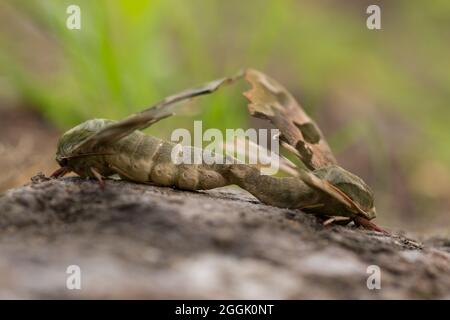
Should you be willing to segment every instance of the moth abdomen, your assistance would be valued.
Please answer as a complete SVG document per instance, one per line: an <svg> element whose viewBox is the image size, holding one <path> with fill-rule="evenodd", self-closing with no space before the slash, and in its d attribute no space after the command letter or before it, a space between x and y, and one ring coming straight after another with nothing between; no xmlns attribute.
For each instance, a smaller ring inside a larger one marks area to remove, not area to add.
<svg viewBox="0 0 450 320"><path fill-rule="evenodd" d="M114 155L107 157L109 165L122 178L136 182L154 184L160 186L176 187L182 189L189 190L210 189L226 185L227 181L218 171L217 173L214 165L198 164L189 161L178 163L171 158L176 145L171 142L164 141L155 137L146 135L137 131L115 143L112 147L115 150ZM195 148L191 147L183 147L186 154L193 154Z"/></svg>

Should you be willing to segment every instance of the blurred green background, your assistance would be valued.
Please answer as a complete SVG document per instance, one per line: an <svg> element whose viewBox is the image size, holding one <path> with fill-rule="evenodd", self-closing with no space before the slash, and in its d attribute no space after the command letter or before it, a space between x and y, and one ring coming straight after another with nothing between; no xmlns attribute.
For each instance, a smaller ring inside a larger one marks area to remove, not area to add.
<svg viewBox="0 0 450 320"><path fill-rule="evenodd" d="M80 1L34 0L4 1L0 3L0 109L9 114L0 129L0 151L11 158L11 176L16 177L17 157L31 158L32 154L20 154L25 146L7 140L6 136L33 135L33 126L10 113L31 110L48 121L52 137L88 118L120 118L148 106L169 94L250 67L260 69L286 85L321 126L342 166L364 178L375 190L380 224L421 231L450 233L450 107L450 2L443 0L426 3L422 1L300 1L282 0L220 1L194 0L136 1L114 0ZM191 128L193 119L203 119L205 128L234 128L261 125L248 118L242 93L243 85L197 100L198 112L185 112L150 129L149 132L166 138L175 127ZM381 6L382 30L368 30L366 9L371 3ZM71 3L81 7L81 30L66 29L67 8ZM45 138L45 146L28 150L54 155L54 140ZM23 179L13 179L3 184L3 189L24 183ZM0 163L6 172L9 163Z"/></svg>

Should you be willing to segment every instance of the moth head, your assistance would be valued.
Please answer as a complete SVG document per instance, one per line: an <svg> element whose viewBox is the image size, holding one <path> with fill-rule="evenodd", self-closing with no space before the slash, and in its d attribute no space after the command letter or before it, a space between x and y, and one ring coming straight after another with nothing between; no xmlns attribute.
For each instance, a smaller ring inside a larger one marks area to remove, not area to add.
<svg viewBox="0 0 450 320"><path fill-rule="evenodd" d="M376 210L374 204L374 194L368 185L359 177L336 165L330 165L321 168L314 171L314 174L320 178L327 181L344 193L365 212L368 214L367 218L372 219L376 217ZM349 210L342 206L341 210Z"/></svg>
<svg viewBox="0 0 450 320"><path fill-rule="evenodd" d="M64 133L61 137L58 142L56 156L56 160L61 167L65 167L70 166L70 161L78 156L83 155L83 152L89 152L92 150L80 150L79 146L87 139L104 127L114 122L115 121L104 119L93 119L84 122L78 125Z"/></svg>

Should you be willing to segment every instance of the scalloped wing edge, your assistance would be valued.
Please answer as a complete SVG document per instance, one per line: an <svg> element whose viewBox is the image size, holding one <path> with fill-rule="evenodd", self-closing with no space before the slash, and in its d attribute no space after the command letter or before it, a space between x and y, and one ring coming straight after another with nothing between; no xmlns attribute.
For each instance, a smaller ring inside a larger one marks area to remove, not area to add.
<svg viewBox="0 0 450 320"><path fill-rule="evenodd" d="M245 70L245 79L251 86L250 90L244 92L244 96L250 101L248 108L251 115L260 118L268 120L280 130L281 134L280 139L292 146L297 152L300 159L309 169L316 169L328 165L337 163L335 158L319 127L306 113L300 105L290 93L280 84L262 72L252 69Z"/></svg>

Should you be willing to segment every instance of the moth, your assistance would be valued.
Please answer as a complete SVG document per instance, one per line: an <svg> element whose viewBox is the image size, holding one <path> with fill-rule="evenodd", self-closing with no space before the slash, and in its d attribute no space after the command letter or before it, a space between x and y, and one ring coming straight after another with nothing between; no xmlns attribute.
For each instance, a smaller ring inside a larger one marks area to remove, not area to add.
<svg viewBox="0 0 450 320"><path fill-rule="evenodd" d="M324 218L324 224L353 222L368 229L385 232L370 221L376 216L373 193L362 179L338 166L334 156L320 129L295 99L282 85L263 73L252 69L247 69L236 76L212 81L200 87L186 90L166 98L149 108L119 121L103 119L94 119L86 121L64 133L58 142L56 160L61 167L52 174L52 178L59 178L72 171L82 177L89 177L97 179L103 188L104 178L117 174L123 179L139 183L190 190L206 190L231 185L237 185L250 193L265 204L285 208L295 208ZM280 132L281 145L298 159L298 165L280 156L282 162L280 168L290 176L282 177L264 175L258 166L243 163L177 164L172 161L171 153L177 144L144 134L141 130L173 114L173 108L177 103L202 95L211 94L224 85L232 83L244 77L252 88L243 94L249 101L248 110L252 116L269 120Z"/></svg>

